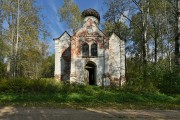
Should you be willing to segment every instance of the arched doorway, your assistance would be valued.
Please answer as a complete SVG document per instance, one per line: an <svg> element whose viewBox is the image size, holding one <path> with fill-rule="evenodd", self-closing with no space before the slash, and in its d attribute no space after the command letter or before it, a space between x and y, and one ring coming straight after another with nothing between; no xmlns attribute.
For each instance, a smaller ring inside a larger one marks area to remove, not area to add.
<svg viewBox="0 0 180 120"><path fill-rule="evenodd" d="M88 62L85 67L86 72L85 77L87 79L87 83L89 83L89 85L96 85L96 67L95 63L91 62Z"/></svg>

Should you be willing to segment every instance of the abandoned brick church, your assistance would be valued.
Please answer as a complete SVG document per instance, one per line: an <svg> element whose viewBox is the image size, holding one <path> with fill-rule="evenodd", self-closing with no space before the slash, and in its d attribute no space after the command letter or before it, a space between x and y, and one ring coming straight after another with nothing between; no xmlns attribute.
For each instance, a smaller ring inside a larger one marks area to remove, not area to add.
<svg viewBox="0 0 180 120"><path fill-rule="evenodd" d="M113 83L121 85L125 82L125 42L119 37L114 33L110 36L106 36L98 27L100 20L100 15L96 10L92 9L87 9L82 12L83 20L84 18L84 23L82 27L75 32L72 36L65 31L60 37L54 39L55 45L55 69L54 76L55 74L55 79L63 81L68 81L71 83L78 83L94 85L109 85Z"/></svg>

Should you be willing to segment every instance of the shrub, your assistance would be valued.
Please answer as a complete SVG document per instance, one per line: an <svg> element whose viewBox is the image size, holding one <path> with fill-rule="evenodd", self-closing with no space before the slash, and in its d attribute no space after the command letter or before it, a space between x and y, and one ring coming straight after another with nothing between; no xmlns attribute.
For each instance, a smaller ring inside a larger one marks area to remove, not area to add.
<svg viewBox="0 0 180 120"><path fill-rule="evenodd" d="M161 80L160 84L157 85L159 86L157 86L160 90L160 92L174 94L179 94L180 92L180 73L176 71L164 71L163 75L163 79Z"/></svg>
<svg viewBox="0 0 180 120"><path fill-rule="evenodd" d="M137 78L139 79L133 79L129 80L126 84L122 89L122 90L126 92L137 93L154 93L158 92L158 89L154 86L152 82L146 81L145 81L141 78Z"/></svg>
<svg viewBox="0 0 180 120"><path fill-rule="evenodd" d="M58 84L55 80L51 79L34 79L18 78L14 78L16 79L13 79L9 80L11 79L5 80L7 79L1 79L0 82L0 91L3 92L57 92L59 89L59 82Z"/></svg>
<svg viewBox="0 0 180 120"><path fill-rule="evenodd" d="M139 72L135 71L136 72L131 71L131 72L127 74L127 80L128 80L127 84L124 88L123 90L131 92L146 92L144 93L153 92L157 92L159 91L163 93L178 94L180 93L180 70L173 68L170 71L169 67L165 66L164 65L164 64L161 65L149 64L147 66L146 73L146 77L143 77L143 76L142 72L137 73Z"/></svg>

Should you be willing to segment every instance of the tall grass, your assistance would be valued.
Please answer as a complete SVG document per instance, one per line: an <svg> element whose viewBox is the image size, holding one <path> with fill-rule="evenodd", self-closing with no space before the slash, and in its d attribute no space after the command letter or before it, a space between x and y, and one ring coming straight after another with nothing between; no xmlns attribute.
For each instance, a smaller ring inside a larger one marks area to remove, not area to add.
<svg viewBox="0 0 180 120"><path fill-rule="evenodd" d="M20 78L17 78L13 79L1 79L0 82L0 92L7 92L22 93L31 92L29 93L34 92L43 92L41 93L48 92L57 92L59 90L60 84L58 84L58 82L53 79L32 79Z"/></svg>
<svg viewBox="0 0 180 120"><path fill-rule="evenodd" d="M111 106L124 105L124 107L129 106L128 108L132 108L132 105L137 107L138 108L145 108L154 108L158 106L163 109L167 107L167 108L180 109L180 95L167 95L156 92L152 92L146 93L140 92L134 91L136 92L130 92L131 90L128 91L127 88L111 87L105 87L105 88L97 86L82 85L76 84L71 84L73 85L60 83L52 79L39 79L35 80L20 78L15 78L17 79L9 80L1 79L0 82L0 104L30 104L34 106L35 105L47 105L47 104L56 106L58 104L66 104L70 105L74 104L88 106L92 107L93 106L104 106L108 105Z"/></svg>

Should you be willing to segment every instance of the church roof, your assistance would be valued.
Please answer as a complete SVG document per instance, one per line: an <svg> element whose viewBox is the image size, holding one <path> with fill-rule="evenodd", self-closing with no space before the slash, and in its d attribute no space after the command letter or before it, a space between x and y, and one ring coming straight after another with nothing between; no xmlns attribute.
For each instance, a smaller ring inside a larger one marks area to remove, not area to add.
<svg viewBox="0 0 180 120"><path fill-rule="evenodd" d="M57 40L61 38L64 34L66 34L70 37L72 36L66 31L62 33L60 37L52 39L55 40Z"/></svg>
<svg viewBox="0 0 180 120"><path fill-rule="evenodd" d="M82 16L85 17L89 16L93 16L96 17L100 22L100 14L94 9L88 8L90 9L87 9L82 12Z"/></svg>
<svg viewBox="0 0 180 120"><path fill-rule="evenodd" d="M126 41L126 39L120 35L115 32L113 32L109 38L114 34L118 37L119 37L119 39Z"/></svg>

